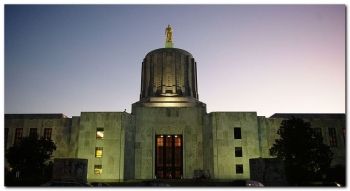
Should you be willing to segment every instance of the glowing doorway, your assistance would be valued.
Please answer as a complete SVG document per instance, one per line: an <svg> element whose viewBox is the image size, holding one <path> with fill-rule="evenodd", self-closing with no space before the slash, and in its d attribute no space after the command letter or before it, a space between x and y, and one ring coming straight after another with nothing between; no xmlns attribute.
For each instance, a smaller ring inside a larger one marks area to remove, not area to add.
<svg viewBox="0 0 350 191"><path fill-rule="evenodd" d="M183 171L182 172L183 166L183 146L182 135L156 135L156 151L155 155L156 155L155 159L156 177L160 179L179 179L182 177Z"/></svg>

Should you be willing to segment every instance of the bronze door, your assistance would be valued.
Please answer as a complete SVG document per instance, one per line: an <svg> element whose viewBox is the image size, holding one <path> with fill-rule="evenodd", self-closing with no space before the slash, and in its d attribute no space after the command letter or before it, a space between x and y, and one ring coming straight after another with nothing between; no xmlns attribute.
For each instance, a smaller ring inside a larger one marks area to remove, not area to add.
<svg viewBox="0 0 350 191"><path fill-rule="evenodd" d="M156 158L155 165L156 171L155 173L157 178L164 179L180 179L182 176L182 165L183 167L182 154L183 147L182 140L182 136L180 135L156 135L156 155L155 160Z"/></svg>

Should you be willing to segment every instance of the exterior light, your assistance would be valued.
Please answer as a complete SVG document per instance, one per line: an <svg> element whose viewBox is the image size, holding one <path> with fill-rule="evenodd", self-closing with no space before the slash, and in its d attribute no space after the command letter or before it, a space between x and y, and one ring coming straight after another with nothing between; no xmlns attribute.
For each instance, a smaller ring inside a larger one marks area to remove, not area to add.
<svg viewBox="0 0 350 191"><path fill-rule="evenodd" d="M173 136L176 138L177 138L177 135Z"/></svg>
<svg viewBox="0 0 350 191"><path fill-rule="evenodd" d="M167 137L171 137L169 134Z"/></svg>
<svg viewBox="0 0 350 191"><path fill-rule="evenodd" d="M159 136L162 138L163 136L164 135Z"/></svg>

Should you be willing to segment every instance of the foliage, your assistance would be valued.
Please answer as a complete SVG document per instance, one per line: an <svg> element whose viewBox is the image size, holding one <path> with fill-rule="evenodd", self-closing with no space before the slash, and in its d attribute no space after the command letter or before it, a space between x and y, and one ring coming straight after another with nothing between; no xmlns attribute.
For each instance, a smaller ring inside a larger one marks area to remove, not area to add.
<svg viewBox="0 0 350 191"><path fill-rule="evenodd" d="M52 140L45 139L43 138L39 138L35 136L31 136L29 137L24 137L19 143L15 144L7 150L5 156L11 168L11 173L8 175L17 176L16 178L22 181L27 182L31 180L35 181L36 180L42 179L48 176L47 172L49 172L52 167L52 163L49 161L56 147Z"/></svg>
<svg viewBox="0 0 350 191"><path fill-rule="evenodd" d="M277 133L281 136L279 137L270 149L270 153L272 156L276 156L284 161L288 181L293 185L316 180L320 180L325 174L328 169L329 169L333 154L328 146L323 143L322 136L313 132L309 122L305 122L301 119L293 117L287 120L283 120Z"/></svg>

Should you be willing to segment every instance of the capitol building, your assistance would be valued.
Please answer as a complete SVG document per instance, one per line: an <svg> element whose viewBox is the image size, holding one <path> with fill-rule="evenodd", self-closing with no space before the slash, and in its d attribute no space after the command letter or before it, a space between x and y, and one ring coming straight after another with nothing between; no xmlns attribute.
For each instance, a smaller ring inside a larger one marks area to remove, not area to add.
<svg viewBox="0 0 350 191"><path fill-rule="evenodd" d="M200 102L197 77L197 63L194 55L184 49L174 48L172 37L172 30L169 25L166 30L165 47L153 50L147 53L140 66L142 68L140 97L138 101L132 104L132 112L128 113L124 111L106 112L82 111L80 116L67 117L63 114L5 114L5 147L8 148L24 137L34 134L50 138L55 142L57 149L54 153L54 158L68 158L87 159L87 182L115 182L142 179L192 179L201 172L212 179L257 179L259 164L272 158L268 152L278 137L277 131L282 121L293 116L310 122L312 127L322 135L324 143L330 146L334 155L331 165L345 165L345 114L331 114L277 113L269 117L258 116L256 112L206 112L206 103Z"/></svg>

